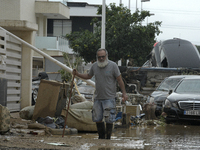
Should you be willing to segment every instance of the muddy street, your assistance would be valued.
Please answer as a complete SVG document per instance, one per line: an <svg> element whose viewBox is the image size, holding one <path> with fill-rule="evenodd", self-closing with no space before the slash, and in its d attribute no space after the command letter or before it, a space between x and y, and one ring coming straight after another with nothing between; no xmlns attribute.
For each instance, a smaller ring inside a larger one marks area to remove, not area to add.
<svg viewBox="0 0 200 150"><path fill-rule="evenodd" d="M145 150L154 149L160 150L161 149L198 149L200 145L199 142L200 137L199 136L199 132L198 132L200 128L198 125L177 125L169 124L165 126L161 126L131 127L127 129L121 128L115 129L114 133L113 133L111 141L108 145L104 144L103 140L101 144L96 145L92 143L87 143L84 145L89 147L86 149L95 150L102 150L104 149L109 150L113 150L117 149L122 150L143 149ZM78 134L84 138L93 139L97 138L97 135L93 134Z"/></svg>
<svg viewBox="0 0 200 150"><path fill-rule="evenodd" d="M114 129L114 131L112 135L111 140L97 139L98 137L97 133L82 133L67 135L63 137L60 135L46 136L48 135L42 136L22 133L1 135L0 138L0 148L3 150L9 149L18 150L23 150L27 149L29 150L56 149L65 150L63 149L76 150L131 150L138 149L147 150L182 149L199 149L200 144L199 143L200 138L199 133L200 127L198 124L194 125L180 124L168 124L164 126L131 126L128 128L118 128Z"/></svg>

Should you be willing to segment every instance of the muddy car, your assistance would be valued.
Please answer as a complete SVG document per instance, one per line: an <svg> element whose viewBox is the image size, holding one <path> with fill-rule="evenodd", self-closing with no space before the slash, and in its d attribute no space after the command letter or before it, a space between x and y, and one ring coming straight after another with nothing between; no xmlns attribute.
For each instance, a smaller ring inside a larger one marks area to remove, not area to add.
<svg viewBox="0 0 200 150"><path fill-rule="evenodd" d="M37 98L39 86L41 79L49 80L49 78L46 72L40 72L37 77L33 78L32 81L32 105L35 105Z"/></svg>
<svg viewBox="0 0 200 150"><path fill-rule="evenodd" d="M197 77L187 78L182 79L180 82L171 94L167 97L165 101L164 100L163 110L166 114L166 120L167 122L181 120L196 120L200 121L200 76Z"/></svg>
<svg viewBox="0 0 200 150"><path fill-rule="evenodd" d="M189 41L183 39L175 38L173 39L171 39L162 41L155 43L153 48L150 54L149 53L148 59L146 62L143 66L154 67L176 68L181 68L179 67L186 68L199 68L200 66L200 55L197 48Z"/></svg>
<svg viewBox="0 0 200 150"><path fill-rule="evenodd" d="M156 90L149 95L147 99L147 103L156 105L155 113L156 117L160 116L162 114L162 110L163 104L165 100L169 95L169 91L174 89L180 81L184 78L189 78L194 76L192 75L173 75L175 76L166 77L160 84L156 89Z"/></svg>
<svg viewBox="0 0 200 150"><path fill-rule="evenodd" d="M88 100L93 100L94 92L95 92L95 88L93 86L89 85L85 82L83 80L79 80L77 83L78 89L81 95L82 95ZM95 78L94 76L90 79L95 82ZM76 94L79 94L77 92L76 90Z"/></svg>

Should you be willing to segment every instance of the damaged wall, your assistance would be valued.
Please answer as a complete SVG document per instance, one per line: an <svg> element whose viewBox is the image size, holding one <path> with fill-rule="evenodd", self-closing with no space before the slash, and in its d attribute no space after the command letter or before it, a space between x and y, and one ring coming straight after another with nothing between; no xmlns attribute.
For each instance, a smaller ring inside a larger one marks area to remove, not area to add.
<svg viewBox="0 0 200 150"><path fill-rule="evenodd" d="M121 73L125 84L127 93L132 93L137 92L143 95L148 95L152 93L157 87L165 78L173 75L190 74L196 74L196 75L200 74L200 69L198 68L158 68L134 67L126 67L123 66L119 67ZM136 92L131 89L134 88L129 85L136 85L135 88L136 88Z"/></svg>

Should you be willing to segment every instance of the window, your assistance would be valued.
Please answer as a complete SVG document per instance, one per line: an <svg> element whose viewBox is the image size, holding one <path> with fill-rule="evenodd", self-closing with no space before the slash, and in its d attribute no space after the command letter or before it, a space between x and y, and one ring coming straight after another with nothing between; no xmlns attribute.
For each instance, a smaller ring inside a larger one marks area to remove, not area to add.
<svg viewBox="0 0 200 150"><path fill-rule="evenodd" d="M53 36L67 36L65 35L71 33L72 29L70 28L72 28L72 24L71 20L54 20L53 25Z"/></svg>

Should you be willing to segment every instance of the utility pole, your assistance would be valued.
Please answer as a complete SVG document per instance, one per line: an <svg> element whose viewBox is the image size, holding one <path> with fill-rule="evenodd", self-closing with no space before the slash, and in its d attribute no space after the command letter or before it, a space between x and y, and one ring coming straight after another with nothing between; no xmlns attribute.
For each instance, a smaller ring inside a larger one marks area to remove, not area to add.
<svg viewBox="0 0 200 150"><path fill-rule="evenodd" d="M105 20L106 16L105 2L105 0L102 0L102 22L101 35L101 48L104 48L105 50L105 29L106 21L105 23L106 18Z"/></svg>
<svg viewBox="0 0 200 150"><path fill-rule="evenodd" d="M136 1L136 12L137 10L137 0Z"/></svg>
<svg viewBox="0 0 200 150"><path fill-rule="evenodd" d="M141 12L142 10L142 2L147 2L151 0L141 0Z"/></svg>
<svg viewBox="0 0 200 150"><path fill-rule="evenodd" d="M142 10L142 2L147 2L151 0L141 0L141 12Z"/></svg>

